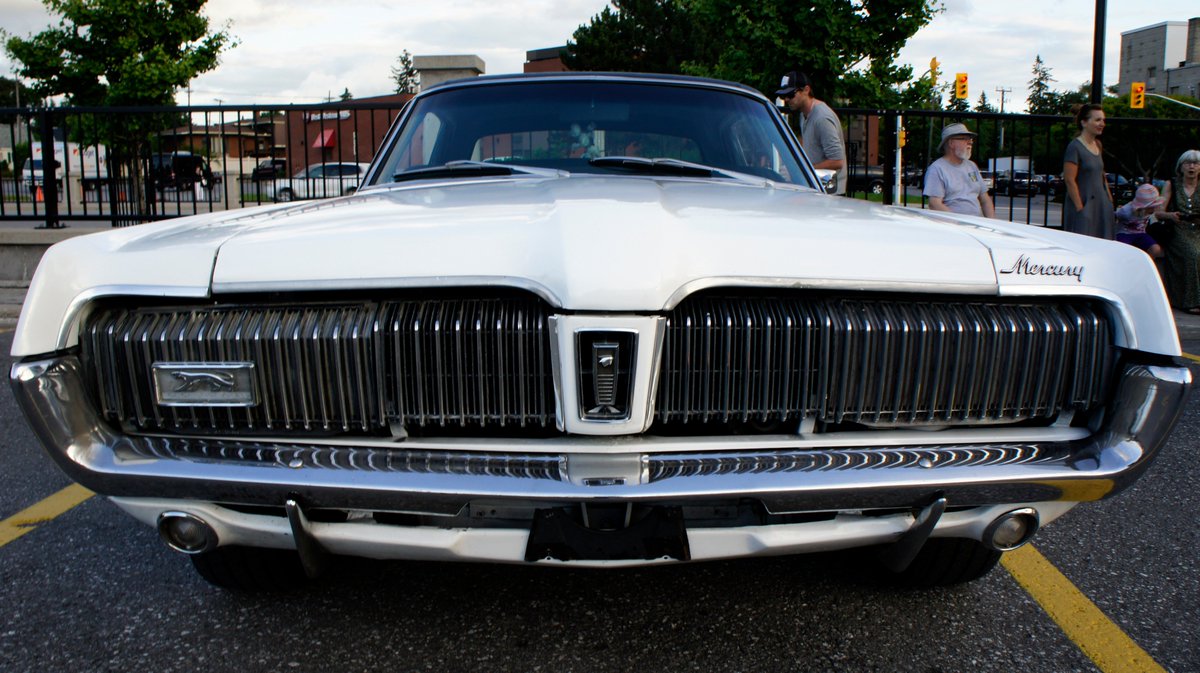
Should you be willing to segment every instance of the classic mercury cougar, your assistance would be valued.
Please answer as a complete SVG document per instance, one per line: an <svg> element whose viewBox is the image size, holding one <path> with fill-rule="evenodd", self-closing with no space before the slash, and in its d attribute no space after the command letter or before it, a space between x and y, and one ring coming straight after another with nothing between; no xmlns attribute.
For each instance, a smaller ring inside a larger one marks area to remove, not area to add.
<svg viewBox="0 0 1200 673"><path fill-rule="evenodd" d="M771 100L742 85L685 77L564 73L482 77L429 88L404 109L357 192L351 196L197 216L72 239L51 247L35 274L14 340L11 382L25 414L52 458L68 475L159 531L211 583L244 591L291 585L317 575L330 555L608 567L864 548L901 581L927 585L973 580L1077 503L1115 496L1146 471L1176 420L1191 380L1152 260L1131 246L1006 222L884 206L830 196Z"/></svg>

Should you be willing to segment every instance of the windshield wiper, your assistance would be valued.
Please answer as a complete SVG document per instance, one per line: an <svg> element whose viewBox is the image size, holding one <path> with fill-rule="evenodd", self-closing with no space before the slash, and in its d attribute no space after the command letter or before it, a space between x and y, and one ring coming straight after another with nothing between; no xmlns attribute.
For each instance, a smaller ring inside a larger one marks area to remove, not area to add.
<svg viewBox="0 0 1200 673"><path fill-rule="evenodd" d="M416 168L397 173L392 176L394 182L412 180L469 177L481 177L504 176L517 174L556 177L563 175L562 171L537 167L509 164L502 164L484 161L454 160L441 165Z"/></svg>
<svg viewBox="0 0 1200 673"><path fill-rule="evenodd" d="M589 164L599 167L607 167L625 169L630 171L655 175L687 177L715 178L720 177L752 182L763 182L762 178L701 164L670 158L650 158L627 156L606 156L589 159Z"/></svg>

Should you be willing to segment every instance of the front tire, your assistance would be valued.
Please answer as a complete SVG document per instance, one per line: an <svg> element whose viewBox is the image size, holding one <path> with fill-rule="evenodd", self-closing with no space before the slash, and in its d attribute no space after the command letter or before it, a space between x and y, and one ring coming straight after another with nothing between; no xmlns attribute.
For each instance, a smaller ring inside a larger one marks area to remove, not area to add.
<svg viewBox="0 0 1200 673"><path fill-rule="evenodd" d="M926 587L949 586L979 579L992 570L1000 560L1002 552L993 549L976 540L961 538L929 538L908 568L892 576L899 584L915 587Z"/></svg>
<svg viewBox="0 0 1200 673"><path fill-rule="evenodd" d="M193 566L200 576L214 586L233 591L248 593L279 592L295 589L305 585L308 581L297 552L292 550L271 549L237 546L222 546L212 550L190 556Z"/></svg>
<svg viewBox="0 0 1200 673"><path fill-rule="evenodd" d="M278 192L277 197L278 202L289 202L293 201L294 197L292 191L288 189L285 189Z"/></svg>

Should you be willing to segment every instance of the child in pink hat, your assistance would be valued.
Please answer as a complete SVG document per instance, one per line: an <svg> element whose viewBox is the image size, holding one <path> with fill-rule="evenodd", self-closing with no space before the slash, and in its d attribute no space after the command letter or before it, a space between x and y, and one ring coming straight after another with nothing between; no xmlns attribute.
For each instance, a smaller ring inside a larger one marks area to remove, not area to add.
<svg viewBox="0 0 1200 673"><path fill-rule="evenodd" d="M1147 232L1147 227L1155 209L1163 203L1158 190L1153 184L1146 183L1138 187L1133 200L1117 209L1115 213L1116 223L1122 228L1116 235L1116 240L1140 248L1156 259L1165 256L1162 248Z"/></svg>

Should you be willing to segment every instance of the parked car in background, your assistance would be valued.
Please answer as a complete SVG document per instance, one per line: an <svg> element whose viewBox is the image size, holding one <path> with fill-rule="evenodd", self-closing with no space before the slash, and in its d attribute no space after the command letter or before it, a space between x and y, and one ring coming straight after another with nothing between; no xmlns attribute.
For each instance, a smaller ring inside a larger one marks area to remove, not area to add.
<svg viewBox="0 0 1200 673"><path fill-rule="evenodd" d="M21 173L21 181L31 189L44 185L43 159L35 159L31 158L25 160ZM60 189L62 185L62 180L60 176L56 181L56 184ZM61 169L61 166L55 168Z"/></svg>
<svg viewBox="0 0 1200 673"><path fill-rule="evenodd" d="M273 184L273 196L276 201L284 202L301 199L325 198L355 193L370 164L365 163L337 162L325 162L310 165L290 178L276 179Z"/></svg>
<svg viewBox="0 0 1200 673"><path fill-rule="evenodd" d="M908 165L903 172L903 180L905 185L918 188L923 187L924 175L924 168L913 165Z"/></svg>
<svg viewBox="0 0 1200 673"><path fill-rule="evenodd" d="M211 189L222 182L222 177L213 171L207 159L187 151L180 151L171 153L160 153L151 155L149 163L149 177L155 188L160 191L169 189L183 191L193 189L198 181L203 188Z"/></svg>
<svg viewBox="0 0 1200 673"><path fill-rule="evenodd" d="M980 174L982 178L987 186L989 196L994 196L996 184L995 179L995 173L991 171L981 170Z"/></svg>
<svg viewBox="0 0 1200 673"><path fill-rule="evenodd" d="M1046 195L1050 198L1055 198L1065 193L1065 187L1061 175L1043 175L1038 177L1040 178L1040 183L1041 193Z"/></svg>
<svg viewBox="0 0 1200 673"><path fill-rule="evenodd" d="M66 474L151 526L215 585L236 589L276 588L318 575L330 555L604 568L860 548L888 576L921 586L975 580L1077 503L1114 496L1147 473L1183 407L1191 378L1154 262L1134 246L1013 223L828 196L773 101L745 85L683 76L568 72L475 77L425 88L404 108L365 177L306 170L298 179L357 193L327 201L213 213L68 239L49 248L35 274L12 343L11 384L35 435ZM1107 540L1073 540L1077 555L1112 553Z"/></svg>
<svg viewBox="0 0 1200 673"><path fill-rule="evenodd" d="M262 161L251 170L250 178L255 181L260 181L274 179L286 175L287 167L287 163L285 159L279 158L270 158Z"/></svg>
<svg viewBox="0 0 1200 673"><path fill-rule="evenodd" d="M847 193L860 192L879 195L883 194L885 187L883 166L850 165L847 172Z"/></svg>
<svg viewBox="0 0 1200 673"><path fill-rule="evenodd" d="M1110 192L1114 201L1114 206L1118 206L1133 198L1137 184L1121 175L1113 173L1106 173L1106 178Z"/></svg>
<svg viewBox="0 0 1200 673"><path fill-rule="evenodd" d="M995 179L996 183L996 193L1002 195L1017 196L1038 194L1040 190L1039 181L1028 171L1015 171L1009 172L1005 171L998 174Z"/></svg>

